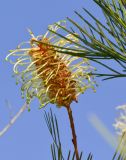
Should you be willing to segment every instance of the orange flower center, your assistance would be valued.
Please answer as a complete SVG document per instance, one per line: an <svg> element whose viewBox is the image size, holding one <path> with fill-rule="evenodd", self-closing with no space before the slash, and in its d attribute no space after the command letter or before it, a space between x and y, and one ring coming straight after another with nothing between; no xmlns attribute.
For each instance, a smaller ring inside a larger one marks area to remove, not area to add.
<svg viewBox="0 0 126 160"><path fill-rule="evenodd" d="M45 44L43 44L41 43L37 45L39 46L30 50L29 55L31 56L37 70L37 73L39 77L44 83L44 87L47 88L48 88L48 97L50 98L51 102L51 103L55 103L59 106L68 106L73 102L71 101L76 101L77 103L76 90L76 81L71 79L71 73L68 68L64 62L56 53L50 45L47 45L51 43L49 41L46 37L39 42L47 43Z"/></svg>

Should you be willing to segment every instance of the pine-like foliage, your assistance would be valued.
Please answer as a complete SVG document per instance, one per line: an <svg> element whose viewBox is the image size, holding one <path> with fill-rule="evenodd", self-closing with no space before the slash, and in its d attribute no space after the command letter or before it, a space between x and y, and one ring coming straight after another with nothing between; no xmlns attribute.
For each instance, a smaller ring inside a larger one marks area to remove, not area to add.
<svg viewBox="0 0 126 160"><path fill-rule="evenodd" d="M71 34L80 40L79 43L74 42L70 40L67 37L67 40L76 45L79 47L78 52L76 49L76 54L74 50L70 49L64 49L57 47L57 50L59 50L64 53L69 54L74 56L85 57L101 65L109 70L109 73L103 74L105 73L98 73L94 72L95 75L105 77L105 79L108 79L122 77L126 77L126 45L126 11L125 6L126 8L126 2L123 0L124 1L118 0L119 1L111 0L93 0L102 10L105 19L105 23L102 22L89 11L83 7L83 11L93 20L91 22L86 19L84 15L76 11L75 12L75 13L81 21L81 24L79 24L74 20L68 17L67 16L67 20L71 23L71 27L70 28L66 28L57 24L57 26L58 26L62 28L62 33L61 32L56 32L54 33L60 37L61 37L66 39L62 34L64 32ZM106 64L108 63L105 63L109 61L111 60L117 63L118 69L113 69L112 66Z"/></svg>
<svg viewBox="0 0 126 160"><path fill-rule="evenodd" d="M66 158L64 155L64 153L62 147L62 143L60 139L60 135L59 131L58 122L55 114L53 114L51 108L50 110L47 114L47 112L45 112L45 115L44 115L46 123L53 140L53 144L52 142L51 146L52 160L76 160L75 153L68 149L68 154ZM120 139L119 143L115 152L112 158L112 160L126 160L126 134L124 133ZM90 152L87 158L83 156L82 158L82 151L80 155L80 160L93 160L93 156Z"/></svg>
<svg viewBox="0 0 126 160"><path fill-rule="evenodd" d="M53 144L51 144L51 150L52 156L52 160L76 160L75 153L74 151L68 149L68 155L65 157L63 152L62 145L60 138L59 128L58 126L58 122L56 117L54 113L53 115L51 108L49 113L45 112L45 115L44 115L47 126L51 135L53 140ZM90 154L88 156L87 160L92 160L93 156L90 152ZM80 154L80 159L78 160L82 160L82 151Z"/></svg>

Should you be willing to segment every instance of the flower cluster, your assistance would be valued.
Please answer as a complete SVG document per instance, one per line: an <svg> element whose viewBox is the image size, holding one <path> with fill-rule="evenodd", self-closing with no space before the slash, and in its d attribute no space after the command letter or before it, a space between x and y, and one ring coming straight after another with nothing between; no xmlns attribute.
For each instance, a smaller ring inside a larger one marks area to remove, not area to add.
<svg viewBox="0 0 126 160"><path fill-rule="evenodd" d="M124 132L126 132L126 105L121 105L123 106L118 106L117 109L121 111L120 115L116 120L115 124L113 124L113 125L117 131L119 135L123 135Z"/></svg>
<svg viewBox="0 0 126 160"><path fill-rule="evenodd" d="M54 46L59 46L59 48L63 47L69 49L67 48L77 49L78 47L74 44L67 40L68 39L79 44L79 40L70 34L66 35L67 39L61 38L52 33L48 31L45 35L35 37L33 33L29 30L31 37L30 42L25 42L19 45L16 50L11 50L10 54L7 55L6 60L8 60L14 65L13 70L19 84L20 81L21 85L22 96L26 98L28 104L34 97L38 98L42 107L50 103L56 104L58 107L65 106L69 106L73 101L77 102L77 98L80 93L84 93L88 88L92 88L94 90L94 86L95 82L92 75L90 74L94 68L90 66L89 61L85 58L73 57L65 53L65 48L64 53L60 53L61 49L58 49ZM56 32L59 28L56 24L48 26L50 29ZM57 22L61 25L65 25L65 22ZM28 43L28 47L24 46Z"/></svg>

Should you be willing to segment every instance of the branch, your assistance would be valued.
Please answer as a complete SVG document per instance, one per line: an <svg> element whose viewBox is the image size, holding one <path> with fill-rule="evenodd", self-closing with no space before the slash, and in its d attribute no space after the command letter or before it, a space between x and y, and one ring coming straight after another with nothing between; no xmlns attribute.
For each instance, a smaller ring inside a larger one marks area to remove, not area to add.
<svg viewBox="0 0 126 160"><path fill-rule="evenodd" d="M24 104L16 114L10 121L0 132L0 137L4 135L15 122L25 110L28 106L26 105L28 104Z"/></svg>

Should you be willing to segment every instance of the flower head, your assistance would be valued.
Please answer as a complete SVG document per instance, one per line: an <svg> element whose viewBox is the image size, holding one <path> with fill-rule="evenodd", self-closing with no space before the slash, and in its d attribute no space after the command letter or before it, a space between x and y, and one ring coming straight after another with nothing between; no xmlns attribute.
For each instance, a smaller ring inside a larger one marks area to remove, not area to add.
<svg viewBox="0 0 126 160"><path fill-rule="evenodd" d="M11 51L11 53L5 58L14 64L13 70L18 82L21 82L21 88L23 97L27 96L26 99L28 104L34 97L38 98L42 107L49 103L55 103L58 107L65 106L69 106L73 101L77 102L77 98L79 94L84 92L86 89L90 88L94 89L94 83L93 78L90 74L94 68L90 66L89 61L85 58L72 57L72 56L66 54L60 53L61 48L58 50L54 47L56 46L74 49L78 47L66 39L57 37L56 35L48 31L45 35L35 37L33 33L29 30L30 34L32 37L29 42L24 42L24 43L20 44L17 49ZM74 42L78 43L80 41L71 34L65 36ZM57 31L59 28L56 24L48 26L54 31ZM65 25L65 22L57 22L61 25ZM29 47L22 46L28 43ZM65 53L65 48L64 51Z"/></svg>
<svg viewBox="0 0 126 160"><path fill-rule="evenodd" d="M123 135L124 132L126 132L126 105L121 105L123 106L118 106L117 109L121 111L120 116L114 121L116 121L114 125L113 123L113 125L117 131L117 132L119 135Z"/></svg>

